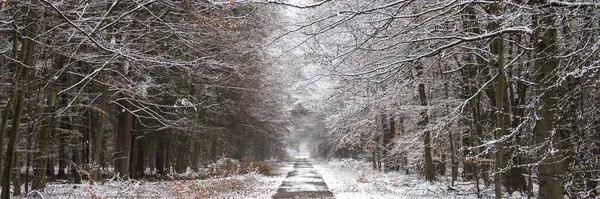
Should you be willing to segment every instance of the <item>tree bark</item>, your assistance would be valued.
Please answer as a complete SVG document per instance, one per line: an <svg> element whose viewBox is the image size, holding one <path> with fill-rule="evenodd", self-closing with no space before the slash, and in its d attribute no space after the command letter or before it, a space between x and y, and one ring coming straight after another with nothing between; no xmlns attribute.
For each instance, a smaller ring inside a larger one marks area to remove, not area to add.
<svg viewBox="0 0 600 199"><path fill-rule="evenodd" d="M13 62L13 68L16 68L15 73L12 80L12 84L11 93L8 100L2 115L2 120L0 126L0 168L2 168L4 157L4 141L6 129L8 124L9 116L11 112L11 107L15 102L17 98L19 92L19 88L20 82L22 75L22 71L24 67L20 66L17 62ZM14 59L19 60L23 63L27 50L28 40L24 39L22 43L22 49L19 56L17 52L19 44L19 37L18 30L15 24L12 24L13 32L13 45L12 50ZM2 175L0 171L0 179Z"/></svg>
<svg viewBox="0 0 600 199"><path fill-rule="evenodd" d="M21 152L15 152L14 158L15 158L14 162L13 171L14 172L13 176L13 196L16 196L21 195Z"/></svg>
<svg viewBox="0 0 600 199"><path fill-rule="evenodd" d="M163 132L158 132L158 135L155 136L156 140L156 147L155 164L155 168L157 173L162 175L166 174L165 171L165 151L166 147L165 146L166 144L164 139Z"/></svg>
<svg viewBox="0 0 600 199"><path fill-rule="evenodd" d="M204 148L202 144L202 141L198 140L195 140L193 141L194 145L194 152L192 157L192 161L191 166L192 164L192 169L197 172L198 170L199 172L201 156L202 157L203 157L203 153L202 153Z"/></svg>
<svg viewBox="0 0 600 199"><path fill-rule="evenodd" d="M119 111L118 132L116 143L116 155L115 166L121 178L129 177L129 172L130 154L132 135L133 119L133 115L128 111L131 109L131 105L126 101L124 100L120 102ZM128 108L129 110L123 110Z"/></svg>
<svg viewBox="0 0 600 199"><path fill-rule="evenodd" d="M84 146L82 142L83 135L82 134L83 132L78 128L70 124L73 124L73 119L69 116L69 125L67 125L68 129L74 132L70 135L69 139L71 151L71 174L73 181L73 183L80 184L82 180L81 179L80 169L81 171L82 169L82 151Z"/></svg>
<svg viewBox="0 0 600 199"><path fill-rule="evenodd" d="M210 159L212 162L216 162L218 158L217 150L218 148L218 142L217 138L213 138L211 143L210 146ZM259 158L258 156L259 161L261 161L265 160L265 156L264 151L266 141L262 141L261 140L262 144L259 144Z"/></svg>
<svg viewBox="0 0 600 199"><path fill-rule="evenodd" d="M541 147L538 152L538 157L542 158L538 169L539 175L539 198L550 199L560 199L564 198L563 180L564 170L562 162L561 142L561 138L560 134L555 127L556 99L556 93L555 88L550 88L557 80L556 70L559 65L559 60L553 56L558 52L557 42L558 38L554 18L550 12L546 10L544 13L533 15L534 40L533 39L536 56L534 66L536 86L538 84L537 92L539 99L536 109L536 113L538 117L534 128L535 140ZM535 5L542 5L545 1L538 0L536 1L530 1Z"/></svg>
<svg viewBox="0 0 600 199"><path fill-rule="evenodd" d="M505 63L504 42L503 35L501 34L491 40L493 41L490 46L491 53L498 58L493 62L498 72L496 79L496 83L494 91L494 96L493 105L496 109L495 114L496 131L495 136L496 141L495 144L496 149L495 162L494 182L495 188L495 197L498 199L502 198L502 170L504 166L504 147L503 136L507 135L507 128L508 121L505 120L508 113L506 106L509 104L505 104L507 91L505 69L504 71ZM500 7L499 3L494 3L489 5L489 13L496 17L500 16ZM501 27L501 22L497 20L494 20L488 24L488 31L495 31Z"/></svg>
<svg viewBox="0 0 600 199"><path fill-rule="evenodd" d="M106 120L108 113L108 102L109 94L108 85L103 84L101 87L102 89L102 93L100 107L98 111L98 129L95 130L93 150L92 178L93 180L98 181L101 179L100 170L100 159L102 152L102 146L104 134Z"/></svg>
<svg viewBox="0 0 600 199"><path fill-rule="evenodd" d="M519 155L515 155L521 145L521 136L525 129L520 129L519 125L523 122L523 118L525 113L526 101L526 94L527 88L522 80L514 80L514 83L507 82L509 91L511 98L511 105L510 109L513 116L511 126L514 130L512 131L517 131L512 142L505 142L506 149L504 153L506 162L513 162L509 165L523 165L523 157ZM518 191L524 193L526 192L527 188L525 177L525 169L517 166L509 167L506 173L505 171L503 178L504 180L504 185L510 194L511 192ZM518 64L514 67L516 68L513 74L522 74L522 68L525 64ZM517 48L517 44L512 45L514 46L509 47L508 54L513 55L512 48ZM516 43L521 43L521 35L516 35ZM506 122L511 121L509 117ZM514 59L512 57L507 59L508 60ZM521 79L526 79L526 77L521 77Z"/></svg>
<svg viewBox="0 0 600 199"><path fill-rule="evenodd" d="M14 115L8 142L7 150L2 178L2 191L1 198L6 199L10 198L10 187L11 171L15 158L15 152L17 143L19 140L20 127L25 103L25 94L23 89L17 87L16 96L17 99L15 107L15 113ZM29 30L27 34L30 38L25 39L22 47L21 60L25 65L20 65L22 76L22 82L26 84L29 80L29 66L33 65L33 56L35 48L35 42L30 39L35 35L36 29L35 25L30 25L28 28ZM30 10L28 18L30 22L33 22L37 14L35 10ZM17 76L15 76L13 82L19 80Z"/></svg>
<svg viewBox="0 0 600 199"><path fill-rule="evenodd" d="M7 154L4 167L2 179L2 197L3 199L11 197L9 195L10 188L11 170L15 161L15 156L16 146L19 139L20 128L23 112L25 100L23 90L18 91L18 99L15 108L15 114L12 125L7 148ZM29 69L22 65L23 69L23 82L27 82L29 79ZM32 59L30 53L34 52L30 52L27 59ZM29 47L29 51L33 51L33 47ZM33 63L31 61L25 63L29 64Z"/></svg>
<svg viewBox="0 0 600 199"><path fill-rule="evenodd" d="M143 138L138 138L140 139L136 139L137 144L136 145L137 152L136 156L135 173L135 177L138 178L143 178L144 176L144 169L145 145L146 147L145 140L147 139Z"/></svg>
<svg viewBox="0 0 600 199"><path fill-rule="evenodd" d="M48 161L50 154L50 144L52 140L52 133L55 117L55 108L57 96L57 87L56 82L51 80L47 88L48 95L47 97L46 106L44 110L44 121L43 119L41 130L38 131L37 140L38 145L36 154L34 158L34 179L32 183L32 189L37 190L43 190L46 185L46 172ZM53 69L57 69L63 65L63 58L64 57L60 56L55 59L55 63ZM54 76L54 70L49 73Z"/></svg>
<svg viewBox="0 0 600 199"><path fill-rule="evenodd" d="M419 121L417 125L423 130L424 138L423 144L424 144L425 176L427 181L435 181L435 169L433 163L431 151L432 149L431 142L431 138L430 131L426 129L429 122L428 108L426 108L427 104L427 99L425 91L425 85L422 80L418 85L418 89L419 99L421 106L423 106L423 110L421 112L421 121ZM423 68L421 63L417 63L416 69L418 78L423 76L423 71L422 73Z"/></svg>
<svg viewBox="0 0 600 199"><path fill-rule="evenodd" d="M134 125L133 123L132 136L130 149L129 158L129 178L133 179L137 179L138 178L137 174L137 170L138 152L139 148L138 144L140 144L138 139L140 136L141 132L137 131L139 128L139 122L137 117L134 117L133 119Z"/></svg>
<svg viewBox="0 0 600 199"><path fill-rule="evenodd" d="M178 136L177 141L177 152L175 169L176 173L184 173L186 170L188 165L187 162L187 154L189 153L186 139L183 138L183 136Z"/></svg>
<svg viewBox="0 0 600 199"><path fill-rule="evenodd" d="M59 138L59 152L58 167L57 179L66 179L67 177L66 173L67 163L67 159L68 159L67 155L68 147L68 143L66 138L67 134L66 136L62 131L58 131L57 133ZM61 121L60 128L65 130L64 125L64 121ZM64 101L64 99L61 100Z"/></svg>
<svg viewBox="0 0 600 199"><path fill-rule="evenodd" d="M385 138L384 136L385 152L384 150L386 161L384 170L387 171L398 171L399 169L398 161L396 160L395 156L391 155L391 151L393 150L395 146L395 142L394 141L397 136L396 118L393 114L389 116L389 120L388 133L387 131Z"/></svg>

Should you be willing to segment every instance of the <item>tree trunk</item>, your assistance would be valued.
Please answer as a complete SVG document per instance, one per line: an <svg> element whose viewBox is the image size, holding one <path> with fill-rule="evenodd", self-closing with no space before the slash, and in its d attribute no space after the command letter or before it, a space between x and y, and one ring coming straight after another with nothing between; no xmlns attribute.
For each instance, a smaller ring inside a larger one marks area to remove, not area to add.
<svg viewBox="0 0 600 199"><path fill-rule="evenodd" d="M73 183L80 184L81 182L81 177L80 170L82 170L82 153L84 145L83 145L82 141L83 137L82 133L84 133L78 128L73 128L76 126L70 125L71 124L73 124L73 119L69 116L69 125L67 125L68 129L72 131L72 133L69 138L71 149L72 154L71 159L71 173L73 181Z"/></svg>
<svg viewBox="0 0 600 199"><path fill-rule="evenodd" d="M129 178L132 179L137 179L137 164L138 156L137 158L138 152L137 154L138 146L139 143L138 143L136 138L137 136L135 132L133 135L129 157L130 162L129 163Z"/></svg>
<svg viewBox="0 0 600 199"><path fill-rule="evenodd" d="M495 161L494 183L495 187L495 197L498 199L502 198L502 170L504 166L504 143L502 140L504 135L507 135L507 127L508 121L505 120L508 113L507 109L505 109L505 105L507 90L506 75L504 69L505 63L504 42L503 35L501 34L494 38L493 39L490 48L492 54L497 56L497 60L493 62L498 71L494 93L494 97L495 115L496 130L495 137L496 140L495 145L496 150ZM498 3L494 3L488 6L488 12L494 16L500 16L500 6ZM494 20L488 24L488 31L495 31L501 27L501 21Z"/></svg>
<svg viewBox="0 0 600 199"><path fill-rule="evenodd" d="M61 131L57 132L59 139L59 154L58 167L59 167L57 175L57 179L66 179L67 177L66 173L67 163L67 158L68 160L67 154L68 148L68 144L65 133ZM61 129L64 129L64 123L65 122L61 121Z"/></svg>
<svg viewBox="0 0 600 199"><path fill-rule="evenodd" d="M188 165L187 162L187 154L189 153L186 139L183 138L183 136L178 136L177 141L177 152L175 169L176 173L184 173L186 170Z"/></svg>
<svg viewBox="0 0 600 199"><path fill-rule="evenodd" d="M246 139L242 139L240 138L241 139L236 139L237 144L236 150L235 159L237 159L241 161L243 161L245 156L246 156L246 152L247 148Z"/></svg>
<svg viewBox="0 0 600 199"><path fill-rule="evenodd" d="M421 112L421 120L417 124L422 131L423 129L424 136L424 140L423 142L424 146L425 174L426 180L431 182L435 180L435 169L433 163L431 151L432 149L431 142L431 138L430 131L426 129L429 122L428 108L426 108L427 104L427 99L425 91L425 85L422 78L421 81L418 85L418 91L420 103L423 108ZM422 73L423 68L421 63L417 63L416 69L418 78L423 76L423 71Z"/></svg>
<svg viewBox="0 0 600 199"><path fill-rule="evenodd" d="M145 148L146 145L145 142L146 139L142 137L143 138L140 138L136 139L137 145L136 143L136 148L137 152L136 156L135 173L135 177L138 178L143 178L144 176L144 166Z"/></svg>
<svg viewBox="0 0 600 199"><path fill-rule="evenodd" d="M13 62L13 68L16 68L15 73L13 77L12 84L11 93L8 100L2 115L2 119L0 127L0 168L2 168L2 164L4 159L4 141L6 129L8 124L9 116L11 112L11 107L15 102L17 98L19 92L20 82L22 75L22 71L24 67L20 66L17 62ZM20 55L17 55L17 52L19 44L19 38L18 29L14 24L12 25L13 31L13 53L14 59L19 60L22 62L25 57L26 52L27 54L28 39L24 39L22 43L22 49ZM2 175L0 171L0 179Z"/></svg>
<svg viewBox="0 0 600 199"><path fill-rule="evenodd" d="M164 167L167 174L170 174L171 172L171 161L173 157L173 153L172 149L173 145L172 140L173 142L172 136L168 135L166 135L165 138L165 145Z"/></svg>
<svg viewBox="0 0 600 199"><path fill-rule="evenodd" d="M372 141L375 145L374 149L373 147L373 152L371 153L372 159L372 168L376 170L378 170L379 160L379 136L378 132L375 132L376 134L373 139Z"/></svg>
<svg viewBox="0 0 600 199"><path fill-rule="evenodd" d="M15 160L15 156L16 146L19 139L20 128L23 112L25 100L23 91L21 89L18 94L18 98L15 109L15 114L12 125L7 148L7 154L4 167L2 179L2 199L9 198L9 191L11 175L11 170ZM29 71L27 67L23 67L23 82L27 82L29 79ZM34 49L30 47L28 51ZM25 62L29 64L32 62Z"/></svg>
<svg viewBox="0 0 600 199"><path fill-rule="evenodd" d="M15 157L13 169L14 175L13 173L14 178L13 187L13 196L16 196L21 195L21 152L15 152L14 159Z"/></svg>
<svg viewBox="0 0 600 199"><path fill-rule="evenodd" d="M202 141L198 140L195 140L193 141L194 145L194 152L192 156L192 161L191 166L192 164L192 169L197 172L198 170L199 172L200 164L200 160L203 155L202 152L203 152L203 148Z"/></svg>
<svg viewBox="0 0 600 199"><path fill-rule="evenodd" d="M95 130L94 140L93 151L92 178L93 180L98 181L101 179L100 170L100 159L102 152L102 146L104 134L106 120L108 112L108 102L109 98L108 85L103 84L101 87L102 89L102 94L100 108L98 111L98 129Z"/></svg>
<svg viewBox="0 0 600 199"><path fill-rule="evenodd" d="M513 140L512 146L509 146L510 142L505 143L507 149L504 154L506 161L504 162L512 161L512 165L523 165L523 157L515 155L521 145L521 137L523 130L519 129L519 125L525 120L521 119L524 118L526 103L526 95L527 87L522 80L515 80L514 83L508 85L509 92L512 97L510 110L512 110L512 115L513 115L511 127L517 132ZM504 179L504 185L510 194L511 192L518 191L524 193L526 192L527 188L525 177L525 169L521 167L512 166L514 167L509 168L503 177ZM521 35L517 35L515 40L517 44L513 44L508 51L508 55L513 55L512 49L518 49L517 43L518 44L522 43ZM525 64L518 64L513 74L522 74L522 68ZM519 79L527 79L524 75ZM508 60L514 59L512 57L507 59Z"/></svg>
<svg viewBox="0 0 600 199"><path fill-rule="evenodd" d="M119 107L118 132L116 143L116 155L115 166L119 173L119 177L124 178L129 177L129 172L130 154L132 135L133 120L133 116L129 110L131 109L131 105L126 101L124 100L120 102L122 104ZM128 110L122 110L124 109L130 109Z"/></svg>
<svg viewBox="0 0 600 199"><path fill-rule="evenodd" d="M216 162L218 157L217 152L218 143L217 138L213 138L210 147L210 159L212 162ZM259 145L259 158L258 156L259 161L261 161L265 160L264 147L265 149L266 142L264 141L260 141L263 143Z"/></svg>
<svg viewBox="0 0 600 199"><path fill-rule="evenodd" d="M138 147L139 142L138 138L140 137L141 132L136 130L140 129L139 128L139 122L137 117L134 117L133 121L134 121L132 132L131 147L130 146L129 161L129 178L133 179L137 179L138 178L137 173L137 167L138 155L137 151L139 150L139 145Z"/></svg>
<svg viewBox="0 0 600 199"><path fill-rule="evenodd" d="M29 126L29 131L28 129L29 135L27 141L27 145L26 149L27 151L25 157L25 173L24 178L25 176L24 183L25 193L29 193L29 185L31 180L30 177L30 170L33 158L33 155L29 152L33 150L32 146L34 142L34 136L35 129L38 127L34 124L33 124ZM33 110L33 108L31 108L31 102L30 104L29 102L28 107L29 110ZM38 88L38 93L40 92Z"/></svg>
<svg viewBox="0 0 600 199"><path fill-rule="evenodd" d="M48 94L46 103L46 107L44 109L44 118L41 129L38 131L37 140L38 145L36 154L34 158L34 179L32 183L32 189L37 190L43 190L46 185L46 171L50 154L50 144L52 140L52 133L55 117L55 108L57 96L57 89L55 81L51 81L48 86ZM55 59L55 64L53 69L59 69L63 64L63 58L64 57L60 56ZM49 73L54 77L54 70Z"/></svg>
<svg viewBox="0 0 600 199"><path fill-rule="evenodd" d="M538 152L538 157L542 158L539 167L539 198L550 199L560 199L564 198L563 180L564 169L561 161L562 157L562 150L556 150L561 148L561 137L555 128L556 98L555 88L549 88L557 81L557 76L555 72L559 65L559 60L553 57L557 54L558 50L556 43L558 38L554 18L549 11L545 11L545 13L533 15L534 45L536 56L534 66L536 86L538 84L537 93L540 97L536 109L536 113L539 119L536 122L534 130L536 143L542 146ZM536 5L542 5L544 1L531 1Z"/></svg>
<svg viewBox="0 0 600 199"><path fill-rule="evenodd" d="M394 147L394 139L395 139L397 135L397 131L395 117L391 114L388 119L388 128L386 133L385 131L384 144L384 159L385 157L384 171L388 172L389 171L397 171L398 169L398 162L395 157L390 154Z"/></svg>
<svg viewBox="0 0 600 199"><path fill-rule="evenodd" d="M164 175L165 173L165 158L166 142L163 135L163 132L159 132L158 135L155 136L156 140L156 149L155 164L156 172L159 174Z"/></svg>
<svg viewBox="0 0 600 199"><path fill-rule="evenodd" d="M7 155L5 159L5 163L2 178L2 191L1 198L6 199L10 198L10 187L11 171L15 158L15 154L16 146L19 140L19 134L21 122L23 114L25 100L24 98L25 94L23 89L17 87L16 95L17 99L15 108L15 112L12 125L7 148ZM28 66L20 65L23 83L27 83L29 80L29 66L33 65L33 56L35 48L35 42L29 39L25 39L22 47L21 62ZM28 36L32 38L37 29L32 25L28 27L30 28ZM30 22L36 18L36 11L30 9L29 15ZM15 75L16 81L20 80Z"/></svg>

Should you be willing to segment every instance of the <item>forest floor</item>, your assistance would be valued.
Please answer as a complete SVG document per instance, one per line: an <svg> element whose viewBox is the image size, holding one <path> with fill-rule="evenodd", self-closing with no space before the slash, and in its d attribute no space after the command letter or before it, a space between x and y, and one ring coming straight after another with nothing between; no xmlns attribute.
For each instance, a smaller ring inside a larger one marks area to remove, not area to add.
<svg viewBox="0 0 600 199"><path fill-rule="evenodd" d="M14 198L78 198L106 198L235 198L329 198L348 199L359 198L363 199L408 198L478 198L474 182L457 181L451 188L448 177L438 177L438 181L431 183L424 180L422 176L415 174L407 175L403 172L390 172L386 173L373 170L370 162L347 159L335 159L327 161L317 161L310 159L299 159L283 163L271 163L276 166L276 171L269 175L264 175L257 172L234 173L202 179L185 180L187 176L193 176L199 174L190 172L173 176L174 180L152 182L147 180L106 180L93 185L85 184L50 183L44 192L32 192L27 196L23 195ZM481 198L494 198L493 186L487 187L480 185ZM506 193L504 198L527 198L519 194L510 195Z"/></svg>
<svg viewBox="0 0 600 199"><path fill-rule="evenodd" d="M61 199L102 198L106 199L111 198L198 198L270 198L276 191L278 186L285 177L283 175L277 176L266 176L259 174L254 173L229 176L230 177L198 180L164 181L158 182L136 181L132 180L107 182L103 184L92 185L54 184L49 184L45 191L36 193L30 193L29 197L21 196L15 198L57 198Z"/></svg>
<svg viewBox="0 0 600 199"><path fill-rule="evenodd" d="M276 193L278 188L286 177L287 173L293 169L293 163L285 164L271 162L267 164L276 167L272 174L264 175L259 171L251 172L234 172L222 175L218 175L203 179L194 179L203 174L195 172L189 171L183 174L179 174L170 177L173 180L161 180L154 182L154 180L104 180L93 185L86 182L83 184L77 184L50 182L43 192L32 191L26 196L25 194L14 198L74 199L91 198L95 199L148 198L159 198L164 199L187 198L269 198Z"/></svg>
<svg viewBox="0 0 600 199"><path fill-rule="evenodd" d="M354 198L368 199L403 198L425 198L429 199L442 198L446 199L455 198L477 198L477 190L474 182L458 180L453 187L450 186L450 178L438 175L438 180L432 183L425 181L423 177L416 174L411 174L407 175L403 172L389 172L385 173L374 170L371 162L360 161L349 159L334 159L327 161L323 161L318 164L313 164L314 168L321 174L330 191L334 193L335 197L339 199ZM481 198L495 198L493 186L487 187L480 185ZM527 198L527 197L517 193L510 195L506 193L504 198Z"/></svg>

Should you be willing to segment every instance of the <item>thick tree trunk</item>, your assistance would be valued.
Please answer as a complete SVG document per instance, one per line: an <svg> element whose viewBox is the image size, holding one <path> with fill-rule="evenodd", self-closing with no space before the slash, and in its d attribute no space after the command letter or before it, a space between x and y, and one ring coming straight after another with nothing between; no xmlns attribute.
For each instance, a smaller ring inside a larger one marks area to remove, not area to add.
<svg viewBox="0 0 600 199"><path fill-rule="evenodd" d="M32 189L37 190L43 190L46 185L46 171L50 154L50 144L52 140L52 131L54 126L55 114L55 108L57 97L57 91L56 82L53 81L48 85L47 90L48 94L46 103L46 107L44 109L44 118L41 129L38 131L37 140L37 150L36 154L34 158L34 179L32 183ZM59 56L55 61L53 69L56 69L48 73L53 75L55 70L63 66L63 56Z"/></svg>
<svg viewBox="0 0 600 199"><path fill-rule="evenodd" d="M218 148L218 143L217 138L213 138L211 143L210 146L210 159L212 162L216 162L218 158L217 150ZM258 156L259 161L261 161L265 160L265 156L264 151L266 141L261 141L262 144L259 145L259 158Z"/></svg>
<svg viewBox="0 0 600 199"><path fill-rule="evenodd" d="M9 136L9 140L7 148L7 154L4 167L2 179L2 199L9 198L9 191L11 175L11 170L15 161L15 156L16 146L19 139L20 128L23 112L25 100L23 91L21 90L18 94L18 98L15 109L15 114L12 125L11 129L11 133ZM24 67L22 71L23 71L23 82L27 82L29 79L29 72L28 68ZM30 50L34 50L31 47ZM31 63L30 61L25 63Z"/></svg>
<svg viewBox="0 0 600 199"><path fill-rule="evenodd" d="M68 147L68 143L66 137L67 135L60 131L58 132L57 132L59 139L59 152L58 167L59 167L57 175L57 179L66 179L67 177L66 173L67 163L67 159L68 159L67 155ZM65 122L61 121L61 128L64 129L64 123Z"/></svg>
<svg viewBox="0 0 600 199"><path fill-rule="evenodd" d="M386 133L385 131L384 144L384 159L385 157L384 171L397 171L399 167L398 162L395 157L390 154L394 147L394 140L397 136L397 130L395 118L393 115L390 115L388 119L388 128Z"/></svg>
<svg viewBox="0 0 600 199"><path fill-rule="evenodd" d="M426 108L427 104L427 99L425 91L425 85L422 81L418 85L418 93L421 106L423 106L423 110L421 112L421 119L418 123L419 128L423 131L424 135L424 140L423 142L424 146L425 174L426 180L431 182L435 180L435 169L433 164L432 155L431 137L430 132L427 128L429 121L428 109ZM423 76L423 71L422 73L423 68L421 63L418 63L416 67L417 74L418 78Z"/></svg>
<svg viewBox="0 0 600 199"><path fill-rule="evenodd" d="M534 15L533 19L534 37L534 45L536 56L534 67L536 72L535 77L539 98L536 108L536 113L539 119L536 122L534 130L536 143L542 146L538 152L538 157L542 158L539 167L539 198L550 199L560 199L564 198L563 180L564 170L562 162L562 151L556 149L561 149L561 135L557 131L555 124L556 102L557 104L555 88L550 88L556 81L558 76L555 73L559 65L559 60L554 57L558 50L556 43L558 38L554 18L550 12L546 11L545 13ZM531 1L536 5L542 5L544 1Z"/></svg>
<svg viewBox="0 0 600 199"><path fill-rule="evenodd" d="M173 147L173 142L172 144L173 139L172 139L173 137L169 135L165 136L166 139L165 144L165 148L164 165L166 173L169 174L172 172L171 169L173 156L174 154L172 147Z"/></svg>
<svg viewBox="0 0 600 199"><path fill-rule="evenodd" d="M74 123L72 118L69 116L69 125L67 125L67 129L71 130L74 132L69 138L70 145L71 151L71 171L70 175L72 176L73 183L80 184L82 180L80 172L83 168L82 160L83 142L82 144L83 133L80 129L70 124Z"/></svg>
<svg viewBox="0 0 600 199"><path fill-rule="evenodd" d="M102 146L104 134L106 120L108 113L108 102L109 98L108 85L102 85L102 95L101 99L100 108L98 111L98 127L95 131L94 140L92 160L93 161L92 168L92 179L98 182L101 178L100 171L100 159L102 152Z"/></svg>
<svg viewBox="0 0 600 199"><path fill-rule="evenodd" d="M165 168L165 158L166 142L164 138L163 132L159 132L158 135L155 136L156 140L156 147L155 164L155 168L157 173L162 175L166 175Z"/></svg>
<svg viewBox="0 0 600 199"><path fill-rule="evenodd" d="M200 166L200 160L203 155L202 153L203 151L203 146L201 141L199 140L195 140L193 141L194 145L194 152L191 158L192 160L191 165L193 170L197 172L199 170Z"/></svg>
<svg viewBox="0 0 600 199"><path fill-rule="evenodd" d="M526 101L526 94L527 88L525 84L522 80L515 80L514 84L508 84L509 93L512 98L511 101L511 108L513 116L511 126L517 132L512 142L506 142L507 149L505 152L505 156L506 162L512 161L511 165L523 165L523 157L514 155L521 149L517 148L521 145L521 135L523 131L519 126L523 121L523 119L525 113ZM521 167L512 166L514 167L509 168L503 177L504 179L504 185L510 194L511 192L518 191L524 193L526 192L527 188L525 177L525 169ZM517 44L512 44L507 53L512 56L506 60L512 60L513 54L514 54L513 49L518 49L517 45L521 43L521 36L517 35L515 39ZM525 64L517 64L514 74L522 74L522 68ZM526 77L521 77L521 79L526 79ZM513 144L512 148L509 144Z"/></svg>
<svg viewBox="0 0 600 199"><path fill-rule="evenodd" d="M16 95L17 100L15 107L15 112L11 128L11 132L9 136L4 168L2 178L2 191L1 198L6 199L10 198L10 188L11 170L15 160L15 154L16 146L19 140L19 135L21 120L22 119L25 101L25 94L23 89L17 87ZM35 42L29 39L25 39L22 47L21 62L28 66L20 65L23 83L27 83L29 80L29 66L33 65L33 56L35 48ZM28 26L30 28L28 36L32 38L36 31L35 25ZM30 13L29 19L36 19L36 11L30 10L29 15ZM15 76L17 82L19 78Z"/></svg>
<svg viewBox="0 0 600 199"><path fill-rule="evenodd" d="M381 113L381 117L380 120L381 124L381 128L377 131L373 141L374 141L375 145L374 151L373 154L373 166L375 170L382 171L383 169L383 161L385 157L384 150L384 137L387 132L387 121L385 113Z"/></svg>
<svg viewBox="0 0 600 199"><path fill-rule="evenodd" d="M239 160L242 161L246 155L247 147L246 139L236 139L236 153L234 158Z"/></svg>
<svg viewBox="0 0 600 199"><path fill-rule="evenodd" d="M12 84L11 93L3 111L2 115L2 119L0 127L0 168L2 168L4 157L4 141L6 129L8 124L9 116L11 112L11 108L15 102L17 98L19 90L20 81L22 76L22 71L24 67L20 66L17 62L13 62L13 67L16 68L15 73L12 80ZM19 44L19 39L18 28L14 24L12 25L13 31L13 53L14 59L23 61L24 58L27 51L28 41L30 40L24 39L22 45L22 50L19 56L17 52ZM2 175L0 171L0 179Z"/></svg>
<svg viewBox="0 0 600 199"><path fill-rule="evenodd" d="M495 161L494 179L495 191L495 197L498 199L502 198L502 170L505 164L503 159L504 155L504 147L503 136L507 135L508 121L506 121L506 117L509 113L505 107L509 104L505 104L507 91L507 86L505 70L504 71L505 63L504 42L503 35L501 34L491 40L493 41L490 46L491 53L498 58L493 63L498 72L496 79L496 84L494 90L494 102L493 106L496 108L495 113L495 118L496 128L495 137L496 141L495 146L496 150ZM494 3L488 6L488 12L494 16L500 16L500 6L498 3ZM501 21L494 20L488 24L488 31L497 31L501 26Z"/></svg>
<svg viewBox="0 0 600 199"><path fill-rule="evenodd" d="M272 141L268 139L265 139L263 150L262 155L263 153L263 157L264 159L262 160L269 160L271 156L271 149L272 145L271 143Z"/></svg>
<svg viewBox="0 0 600 199"><path fill-rule="evenodd" d="M129 177L129 170L131 142L132 138L133 119L133 115L128 111L131 109L131 105L126 101L121 101L121 106L119 106L118 132L116 143L116 154L115 167L119 173L119 177L124 178ZM128 110L123 110L125 109L130 109Z"/></svg>
<svg viewBox="0 0 600 199"><path fill-rule="evenodd" d="M137 179L137 166L136 168L137 162L137 156L138 144L136 137L139 135L135 135L138 133L136 132L135 131L135 123L134 125L134 132L132 136L131 146L129 156L129 178L133 179Z"/></svg>
<svg viewBox="0 0 600 199"><path fill-rule="evenodd" d="M450 130L449 137L450 142L451 158L451 186L454 186L454 182L457 180L458 174L458 163L456 160L456 155L454 143L454 136L452 132L452 130Z"/></svg>
<svg viewBox="0 0 600 199"><path fill-rule="evenodd" d="M50 181L56 181L56 177L57 178L54 171L54 166L53 162L51 158L50 159L49 157L47 166L46 171L47 180L48 179L50 179Z"/></svg>
<svg viewBox="0 0 600 199"><path fill-rule="evenodd" d="M13 171L14 172L13 176L13 196L16 196L21 195L21 152L15 152L14 158L15 158L14 162Z"/></svg>
<svg viewBox="0 0 600 199"><path fill-rule="evenodd" d="M186 171L188 164L187 158L187 154L189 153L186 139L184 139L182 135L177 138L177 152L175 170L178 173L183 173Z"/></svg>
<svg viewBox="0 0 600 199"><path fill-rule="evenodd" d="M136 143L137 155L136 153L135 176L137 178L143 178L144 176L144 165L145 149L146 145L145 143L146 139L144 138L138 138L140 139L136 139L137 145Z"/></svg>
<svg viewBox="0 0 600 199"><path fill-rule="evenodd" d="M267 154L266 155L267 148L267 141L265 140L260 140L258 146L257 152L258 156L258 160L261 161L262 161L266 160ZM211 151L216 151L216 146L211 145ZM215 143L217 142L212 142ZM212 158L212 155L211 156Z"/></svg>
<svg viewBox="0 0 600 199"><path fill-rule="evenodd" d="M140 128L139 118L135 117L133 119L134 125L133 123L132 136L130 149L129 158L129 178L136 179L138 178L137 173L138 175L137 167L138 155L139 145L141 141L139 137L143 137L142 132L138 131Z"/></svg>
<svg viewBox="0 0 600 199"><path fill-rule="evenodd" d="M379 168L380 157L379 153L380 149L379 142L379 136L380 138L379 132L375 132L376 134L373 139L372 141L374 144L375 145L371 154L372 156L372 168L376 170L380 169Z"/></svg>
<svg viewBox="0 0 600 199"><path fill-rule="evenodd" d="M27 140L27 145L26 149L28 152L26 153L25 160L25 176L24 183L25 193L29 193L29 185L31 181L30 174L30 170L33 159L33 155L28 151L33 151L32 146L34 142L34 137L33 135L35 131L33 130L37 128L35 125L31 125L29 129L30 135L28 139ZM30 105L27 109L32 110L31 106Z"/></svg>

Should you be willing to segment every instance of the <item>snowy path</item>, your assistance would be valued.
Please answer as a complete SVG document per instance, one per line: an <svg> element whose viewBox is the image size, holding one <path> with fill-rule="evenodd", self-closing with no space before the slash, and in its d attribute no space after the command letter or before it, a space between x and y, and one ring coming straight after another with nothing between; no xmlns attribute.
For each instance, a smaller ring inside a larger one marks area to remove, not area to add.
<svg viewBox="0 0 600 199"><path fill-rule="evenodd" d="M294 165L294 170L288 173L286 180L283 181L277 192L273 197L274 199L285 198L334 198L334 195L329 190L326 184L321 176L313 167L306 158L299 158Z"/></svg>

